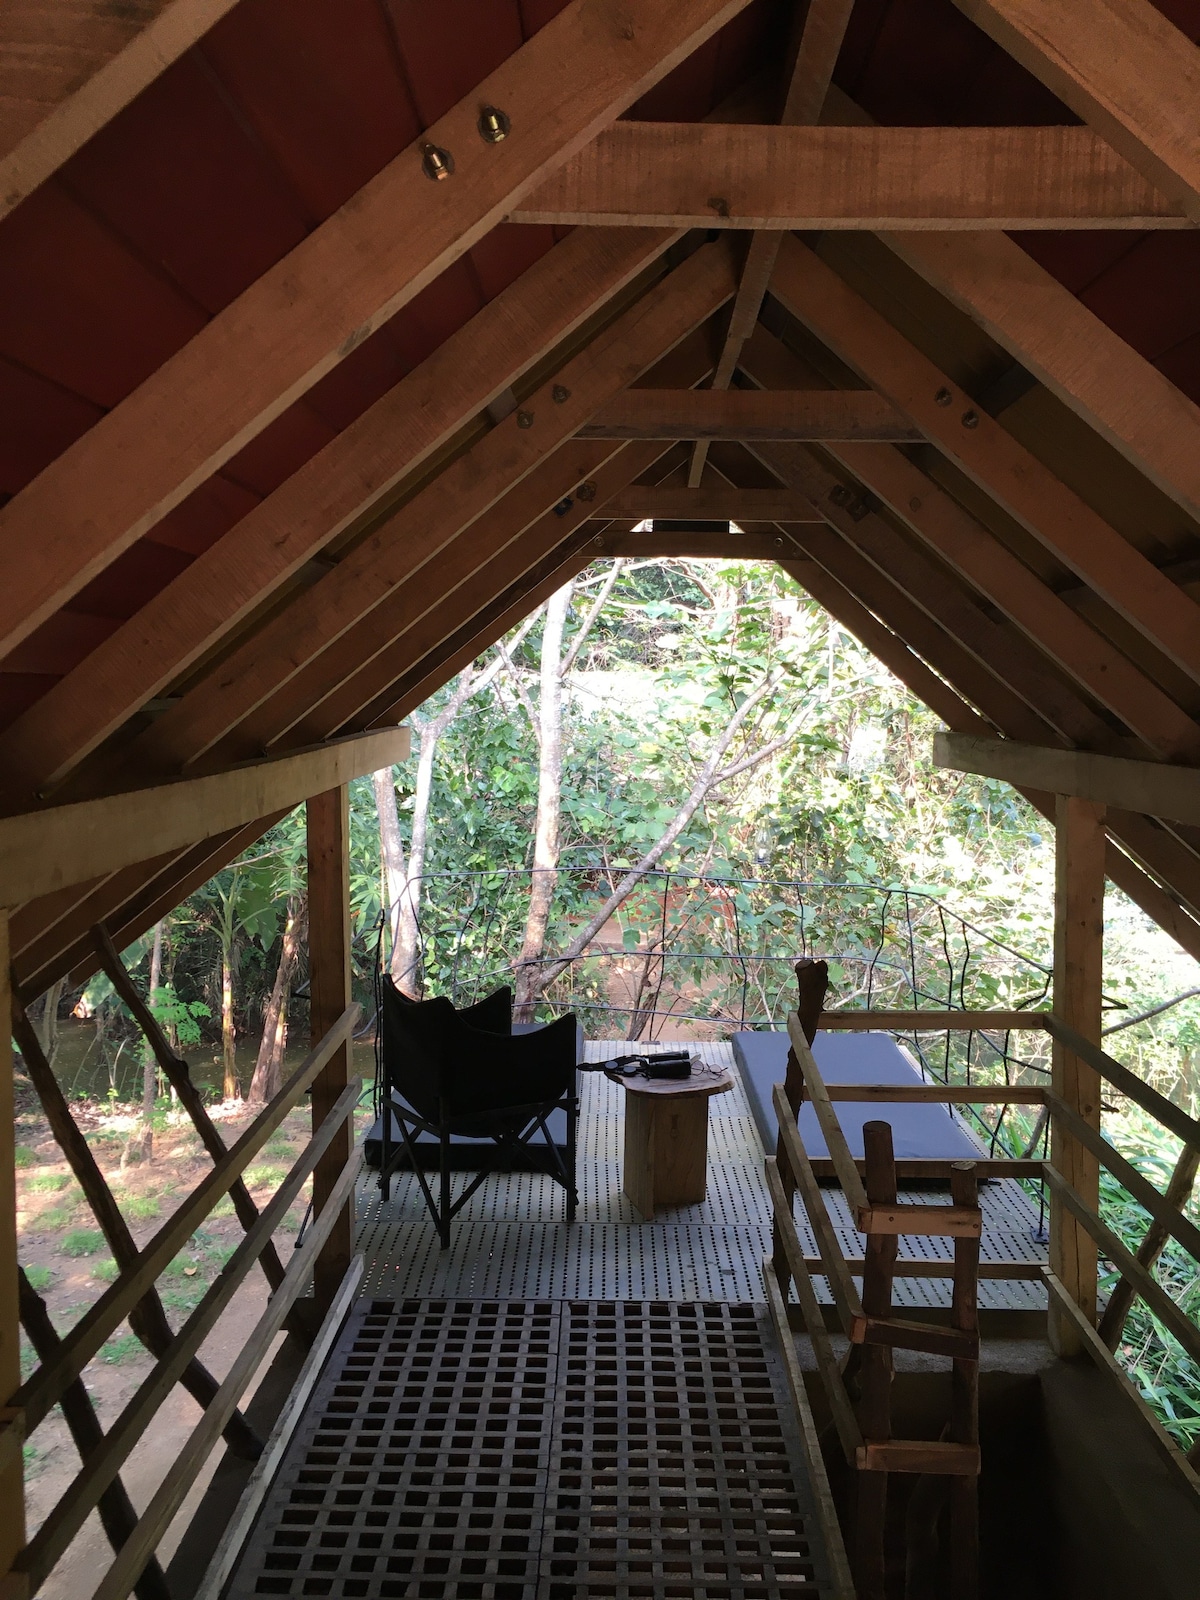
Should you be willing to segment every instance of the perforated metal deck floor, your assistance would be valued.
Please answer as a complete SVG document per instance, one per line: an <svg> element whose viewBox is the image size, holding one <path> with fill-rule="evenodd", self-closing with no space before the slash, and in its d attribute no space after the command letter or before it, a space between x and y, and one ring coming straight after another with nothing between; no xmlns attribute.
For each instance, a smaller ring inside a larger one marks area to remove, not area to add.
<svg viewBox="0 0 1200 1600"><path fill-rule="evenodd" d="M801 1600L827 1592L782 1374L763 1309L720 1302L691 1305L638 1301L519 1300L360 1302L345 1327L228 1590L228 1600L312 1596L448 1600Z"/></svg>
<svg viewBox="0 0 1200 1600"><path fill-rule="evenodd" d="M709 1101L708 1195L704 1203L663 1212L651 1223L642 1222L621 1191L622 1089L598 1073L583 1077L578 1171L581 1204L575 1226L564 1226L562 1191L547 1177L526 1173L490 1175L453 1224L450 1249L440 1250L414 1176L394 1180L390 1202L382 1203L374 1177L365 1179L359 1194L359 1244L366 1262L363 1293L375 1297L522 1298L756 1302L762 1299L761 1265L770 1235L770 1202L763 1173L762 1146L727 1043L697 1046L704 1060L734 1073L734 1089ZM1017 1182L1001 1181L982 1185L984 1263L1045 1262L1046 1250L1034 1240L1039 1220L1036 1207ZM984 1278L980 1283L980 1305L987 1308L1045 1309L1045 1289L1033 1280ZM893 1297L900 1306L949 1304L950 1280L898 1277ZM861 1254L862 1243L837 1190L826 1191L844 1251L850 1258ZM901 1258L951 1260L950 1241L910 1236L901 1241ZM588 1060L605 1060L615 1046L593 1041L586 1046ZM801 1222L808 1251L816 1255L815 1241Z"/></svg>

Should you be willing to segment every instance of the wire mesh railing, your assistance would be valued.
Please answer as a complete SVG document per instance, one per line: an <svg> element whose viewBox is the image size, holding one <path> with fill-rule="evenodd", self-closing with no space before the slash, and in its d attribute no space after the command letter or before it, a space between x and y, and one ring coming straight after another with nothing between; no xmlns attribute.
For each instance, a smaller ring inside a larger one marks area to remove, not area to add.
<svg viewBox="0 0 1200 1600"><path fill-rule="evenodd" d="M842 1009L979 1011L1041 1009L1049 1002L1052 967L980 929L927 891L892 885L735 877L663 870L649 871L604 926L574 950L625 869L617 866L560 868L555 876L548 949L533 965L541 984L534 1014L544 1020L574 1010L590 1037L635 1040L722 1038L740 1030L782 1030L797 1000L792 965L802 956L818 956L830 962L830 1004ZM415 994L444 994L462 1006L517 978L533 874L528 868L430 874L409 886L410 954L401 964L403 986ZM1049 1065L1043 1033L954 1030L905 1032L905 1040L931 1079L951 1083L1042 1082ZM1044 1135L1044 1120L1006 1105L973 1115L994 1153L1031 1154Z"/></svg>

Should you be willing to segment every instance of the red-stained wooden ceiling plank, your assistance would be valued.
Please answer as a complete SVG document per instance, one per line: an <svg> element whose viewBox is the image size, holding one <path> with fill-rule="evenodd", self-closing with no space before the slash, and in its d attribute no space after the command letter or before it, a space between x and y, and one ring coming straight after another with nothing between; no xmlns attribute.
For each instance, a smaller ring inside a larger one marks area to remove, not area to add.
<svg viewBox="0 0 1200 1600"><path fill-rule="evenodd" d="M224 472L229 478L260 496L269 494L328 443L336 431L323 421L307 403L306 398L295 403L260 432L225 465Z"/></svg>
<svg viewBox="0 0 1200 1600"><path fill-rule="evenodd" d="M389 326L385 325L314 385L305 398L307 404L335 433L343 430L400 380L408 370L396 338Z"/></svg>
<svg viewBox="0 0 1200 1600"><path fill-rule="evenodd" d="M199 555L260 502L261 496L221 474L216 474L205 482L155 526L153 542L182 551L192 556Z"/></svg>
<svg viewBox="0 0 1200 1600"><path fill-rule="evenodd" d="M1078 298L1138 352L1154 362L1200 330L1200 234L1184 231L1174 234L1147 234L1103 271Z"/></svg>
<svg viewBox="0 0 1200 1600"><path fill-rule="evenodd" d="M210 32L199 47L263 144L283 170L313 222L324 220L418 135L422 125L404 81L391 30L376 0L245 0Z"/></svg>
<svg viewBox="0 0 1200 1600"><path fill-rule="evenodd" d="M213 315L296 245L308 230L304 209L258 141L239 119L198 52L190 52L163 75L63 168L63 181L150 260L155 261L207 312Z"/></svg>
<svg viewBox="0 0 1200 1600"><path fill-rule="evenodd" d="M1077 297L1107 270L1136 246L1142 235L1093 231L1035 232L1013 234L1016 240L1028 254Z"/></svg>
<svg viewBox="0 0 1200 1600"><path fill-rule="evenodd" d="M204 314L158 273L139 259L101 222L53 180L34 193L6 219L0 232L0 352L96 405L111 408L204 325Z"/></svg>
<svg viewBox="0 0 1200 1600"><path fill-rule="evenodd" d="M424 360L484 304L480 288L469 259L463 256L403 308L388 324L388 330L396 343L408 368L414 367Z"/></svg>
<svg viewBox="0 0 1200 1600"><path fill-rule="evenodd" d="M492 0L483 8L474 0L385 0L382 5L391 18L407 79L422 126L431 126L519 48L524 40L518 0Z"/></svg>
<svg viewBox="0 0 1200 1600"><path fill-rule="evenodd" d="M102 408L6 360L0 359L0 499L11 497L104 414Z"/></svg>
<svg viewBox="0 0 1200 1600"><path fill-rule="evenodd" d="M17 673L0 670L0 731L6 729L58 681L57 676Z"/></svg>
<svg viewBox="0 0 1200 1600"><path fill-rule="evenodd" d="M142 539L123 553L71 600L71 609L76 612L122 621L133 615L155 594L190 564L192 558L184 552L168 548L149 539Z"/></svg>
<svg viewBox="0 0 1200 1600"><path fill-rule="evenodd" d="M1160 358L1156 364L1163 374L1193 400L1200 404L1200 334L1196 334L1175 347Z"/></svg>
<svg viewBox="0 0 1200 1600"><path fill-rule="evenodd" d="M555 243L555 231L549 227L501 224L476 245L469 254L468 258L487 302L493 299L539 260Z"/></svg>
<svg viewBox="0 0 1200 1600"><path fill-rule="evenodd" d="M65 610L53 616L12 652L0 666L0 672L43 675L60 677L77 665L114 630L116 623L109 618Z"/></svg>

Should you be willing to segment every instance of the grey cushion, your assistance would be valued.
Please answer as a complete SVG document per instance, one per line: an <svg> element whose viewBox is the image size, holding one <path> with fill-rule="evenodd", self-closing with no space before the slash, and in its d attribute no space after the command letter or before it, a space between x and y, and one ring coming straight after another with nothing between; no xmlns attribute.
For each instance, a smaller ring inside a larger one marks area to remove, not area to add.
<svg viewBox="0 0 1200 1600"><path fill-rule="evenodd" d="M895 1157L948 1160L975 1159L986 1152L959 1116L942 1105L889 1102L837 1102L835 1108L853 1157L863 1158L863 1123L880 1119L892 1125ZM818 1032L812 1049L825 1083L883 1083L918 1084L925 1081L911 1060L891 1036L882 1033ZM733 1049L765 1150L774 1154L779 1130L772 1100L773 1085L784 1080L789 1042L786 1033L744 1032L733 1035ZM807 1151L814 1162L828 1161L828 1150L813 1108L807 1103L801 1107L799 1127Z"/></svg>

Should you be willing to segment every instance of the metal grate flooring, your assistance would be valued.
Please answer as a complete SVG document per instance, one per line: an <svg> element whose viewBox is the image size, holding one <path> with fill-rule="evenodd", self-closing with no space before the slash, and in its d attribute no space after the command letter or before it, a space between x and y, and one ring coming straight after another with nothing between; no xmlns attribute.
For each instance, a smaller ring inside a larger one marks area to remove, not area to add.
<svg viewBox="0 0 1200 1600"><path fill-rule="evenodd" d="M318 1596L439 1600L796 1600L821 1594L822 1557L811 1536L803 1474L781 1369L762 1309L719 1301L690 1305L650 1300L360 1301L336 1346L226 1593L229 1600Z"/></svg>
<svg viewBox="0 0 1200 1600"><path fill-rule="evenodd" d="M755 1302L762 1298L761 1263L769 1245L770 1204L763 1174L761 1143L727 1043L698 1046L703 1060L734 1072L734 1089L710 1100L708 1194L704 1203L663 1212L653 1223L642 1222L621 1192L623 1089L597 1073L583 1077L578 1172L581 1202L575 1226L564 1226L562 1190L543 1174L491 1174L453 1224L450 1249L440 1251L414 1176L394 1179L391 1201L382 1203L373 1177L364 1180L359 1197L359 1246L365 1257L364 1295L382 1298L517 1298ZM1045 1261L1045 1249L1034 1240L1038 1210L1018 1183L1006 1181L980 1187L985 1224L982 1255L985 1262ZM985 1308L1045 1309L1045 1289L1031 1280L981 1279L979 1303ZM893 1299L898 1306L949 1305L949 1279L896 1279ZM862 1238L853 1227L838 1190L825 1191L847 1255L861 1255ZM901 1240L901 1258L950 1260L949 1241L911 1236ZM616 1047L610 1043L589 1042L588 1060L605 1060Z"/></svg>

